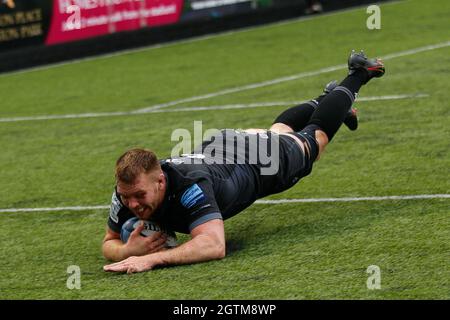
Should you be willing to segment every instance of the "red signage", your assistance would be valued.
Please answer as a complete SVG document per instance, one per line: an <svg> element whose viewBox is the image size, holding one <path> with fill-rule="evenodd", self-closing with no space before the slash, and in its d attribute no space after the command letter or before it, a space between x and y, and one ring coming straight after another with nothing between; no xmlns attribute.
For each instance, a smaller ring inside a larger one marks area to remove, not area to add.
<svg viewBox="0 0 450 320"><path fill-rule="evenodd" d="M102 35L116 32L174 23L178 22L181 14L183 4L183 0L53 0L53 12L50 26L46 42L46 44L52 44L70 41Z"/></svg>

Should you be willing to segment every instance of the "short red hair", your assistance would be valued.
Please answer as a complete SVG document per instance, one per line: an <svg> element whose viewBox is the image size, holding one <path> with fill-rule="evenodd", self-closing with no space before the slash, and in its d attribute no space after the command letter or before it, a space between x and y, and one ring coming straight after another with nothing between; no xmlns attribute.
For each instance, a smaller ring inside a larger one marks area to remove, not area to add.
<svg viewBox="0 0 450 320"><path fill-rule="evenodd" d="M156 155L153 151L146 149L137 148L133 149L130 149L120 156L116 162L115 173L116 180L128 184L132 184L141 173L148 173L157 169L160 169L160 165Z"/></svg>

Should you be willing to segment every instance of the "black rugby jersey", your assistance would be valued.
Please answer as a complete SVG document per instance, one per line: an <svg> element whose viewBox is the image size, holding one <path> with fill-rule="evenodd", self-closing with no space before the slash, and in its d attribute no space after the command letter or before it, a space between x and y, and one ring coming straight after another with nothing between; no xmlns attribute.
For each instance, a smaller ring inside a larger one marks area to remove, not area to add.
<svg viewBox="0 0 450 320"><path fill-rule="evenodd" d="M182 233L189 233L192 229L201 224L214 219L227 219L242 211L259 198L284 190L284 173L286 169L285 154L292 149L293 142L292 138L275 134L269 131L256 134L251 134L236 130L227 129L219 132L203 142L192 154L161 160L161 167L167 179L167 185L165 198L160 208L152 214L151 220L170 230ZM135 215L121 201L120 197L115 191L113 194L108 225L113 231L120 233L121 226ZM274 156L272 160L275 164L269 161L271 156Z"/></svg>

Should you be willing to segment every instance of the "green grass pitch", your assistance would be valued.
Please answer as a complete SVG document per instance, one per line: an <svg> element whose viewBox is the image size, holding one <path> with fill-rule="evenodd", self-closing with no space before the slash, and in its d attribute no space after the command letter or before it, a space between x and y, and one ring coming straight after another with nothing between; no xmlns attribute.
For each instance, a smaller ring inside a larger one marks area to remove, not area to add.
<svg viewBox="0 0 450 320"><path fill-rule="evenodd" d="M225 223L228 253L224 260L193 265L164 268L130 276L105 273L101 268L106 263L100 249L109 210L0 213L0 299L450 299L450 200L431 199L279 204L256 204ZM343 64L351 49L364 49L369 56L383 56L450 41L450 3L446 0L410 0L381 5L381 30L367 30L365 7L193 41L22 73L0 75L0 118L130 111L154 105ZM269 197L275 199L450 194L450 120L449 103L450 45L386 59L386 77L374 80L360 91L360 97L423 94L427 97L356 102L360 117L360 128L355 133L342 128L310 175L287 192ZM108 205L114 185L113 170L115 159L129 147L149 147L162 157L168 156L175 143L170 141L171 132L177 128L193 129L193 120L202 120L204 128L245 127L266 127L288 105L245 109L162 113L70 119L0 122L0 209ZM345 77L345 68L250 90L217 96L168 108L305 100L317 96L328 81ZM81 270L81 290L69 290L66 285L69 265L78 265ZM369 275L366 271L369 265L378 265L381 271L381 290L369 290L366 285ZM189 239L181 234L180 241Z"/></svg>

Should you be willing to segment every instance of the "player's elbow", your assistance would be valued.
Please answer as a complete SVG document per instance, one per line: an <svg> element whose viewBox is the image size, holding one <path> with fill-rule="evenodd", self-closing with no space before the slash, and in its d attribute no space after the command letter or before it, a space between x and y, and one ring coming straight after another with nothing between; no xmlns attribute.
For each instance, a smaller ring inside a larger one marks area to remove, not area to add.
<svg viewBox="0 0 450 320"><path fill-rule="evenodd" d="M210 238L208 242L208 248L207 252L209 252L209 258L212 259L217 260L222 259L224 258L226 254L225 243L221 241L218 239Z"/></svg>
<svg viewBox="0 0 450 320"><path fill-rule="evenodd" d="M225 258L226 254L226 247L224 243L219 243L218 245L217 243L215 254L216 252L216 259L221 259Z"/></svg>
<svg viewBox="0 0 450 320"><path fill-rule="evenodd" d="M104 258L110 261L116 261L116 259L114 259L114 255L112 254L112 250L110 245L111 244L107 242L109 241L104 241L102 245L102 253Z"/></svg>
<svg viewBox="0 0 450 320"><path fill-rule="evenodd" d="M129 257L125 255L125 254L122 243L116 240L111 239L103 242L101 250L104 258L110 261L117 262Z"/></svg>
<svg viewBox="0 0 450 320"><path fill-rule="evenodd" d="M226 246L224 237L218 236L214 236L216 237L212 237L211 242L213 245L214 258L217 259L223 259L226 255Z"/></svg>

